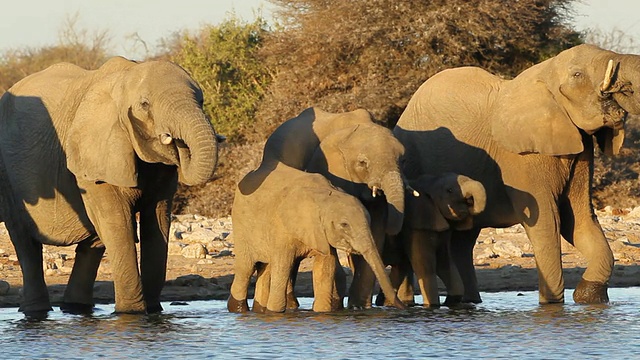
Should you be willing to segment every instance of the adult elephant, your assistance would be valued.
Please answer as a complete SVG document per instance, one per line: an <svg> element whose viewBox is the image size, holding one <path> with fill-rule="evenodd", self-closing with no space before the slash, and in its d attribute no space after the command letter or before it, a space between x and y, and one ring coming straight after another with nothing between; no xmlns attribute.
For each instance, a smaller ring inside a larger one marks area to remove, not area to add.
<svg viewBox="0 0 640 360"><path fill-rule="evenodd" d="M426 81L413 96L393 132L406 148L406 160L404 168L409 178L425 173L458 172L480 181L486 188L487 202L485 211L474 218L474 228L467 231L453 231L452 245L457 264L464 281L466 301L480 302L472 255L474 243L482 227L504 227L519 223L523 225L534 249L539 277L539 302L543 303L564 303L564 284L561 261L561 236L576 247L588 260L588 266L574 293L574 301L581 303L602 303L608 301L607 286L615 260L592 208L591 197L594 151L594 139L607 154L616 154L622 144L627 113L640 114L640 57L615 53L588 45L581 45L565 51L524 71L512 80L504 80L479 68L465 67L442 71Z"/></svg>
<svg viewBox="0 0 640 360"><path fill-rule="evenodd" d="M115 312L161 312L160 295L165 280L171 203L179 179L187 185L203 184L212 177L217 161L217 140L213 127L203 112L203 94L197 83L180 66L164 61L137 63L116 56L96 70L89 71L68 63L61 63L25 78L9 89L0 100L0 187L0 213L16 250L24 277L23 300L19 309L26 315L47 313L51 308L43 273L42 244L65 246L77 243L75 263L64 296L63 310L86 312L92 309L93 285L101 259L106 248L113 270L115 290ZM139 272L136 251L136 213L139 213L141 264Z"/></svg>
<svg viewBox="0 0 640 360"><path fill-rule="evenodd" d="M374 123L369 112L363 109L341 113L329 113L316 108L308 108L296 117L288 120L282 124L271 134L266 142L260 167L246 182L252 186L245 186L240 190L245 194L250 193L259 187L263 180L278 163L283 163L294 168L322 174L330 180L332 184L341 188L364 203L371 216L372 232L379 250L382 250L385 233L397 234L402 227L404 208L404 192L399 160L404 152L403 147L388 129ZM349 307L370 307L375 274L361 256L355 256L354 280L349 291ZM315 258L314 262L323 261L325 265L319 264L314 266L331 268L338 259L332 256ZM338 265L338 277L345 277L342 268ZM324 298L323 302L336 304L341 302ZM343 294L333 294L337 298ZM385 195L376 197L380 192ZM262 291L258 285L257 292Z"/></svg>

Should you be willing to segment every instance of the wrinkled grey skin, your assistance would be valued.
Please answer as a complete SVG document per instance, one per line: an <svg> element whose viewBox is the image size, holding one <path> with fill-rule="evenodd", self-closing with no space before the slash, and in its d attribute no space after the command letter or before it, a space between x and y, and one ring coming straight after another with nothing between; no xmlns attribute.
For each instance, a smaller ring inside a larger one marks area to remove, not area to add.
<svg viewBox="0 0 640 360"><path fill-rule="evenodd" d="M480 230L485 227L506 227L519 223L523 225L533 246L539 277L539 300L541 304L564 302L564 283L561 258L561 236L576 247L588 259L588 266L574 293L574 301L581 303L602 303L608 301L607 286L613 267L613 255L594 213L591 201L591 188L595 141L606 154L616 154L622 144L627 113L640 114L640 56L620 54L588 45L579 45L524 71L512 80L505 80L472 66L442 71L426 81L413 96L393 132L406 148L406 161L403 169L408 177L449 172L464 174L481 182L487 191L487 205L485 211L474 218L474 228L466 231L453 231L451 243L454 257L465 286L465 301L481 302L473 265L473 247Z"/></svg>
<svg viewBox="0 0 640 360"><path fill-rule="evenodd" d="M212 177L217 161L217 137L202 109L203 95L199 87L183 69L172 63L164 61L137 63L117 57L110 60L97 70L88 71L71 64L61 63L21 80L6 92L0 101L0 214L7 227L19 259L24 279L23 300L19 309L29 316L45 315L51 308L43 273L42 244L63 246L78 244L75 263L65 292L63 310L74 312L89 312L93 306L93 286L100 261L106 248L114 273L116 312L154 312L162 310L159 298L165 279L171 203L179 179L187 185L203 184ZM136 251L136 212L140 218L140 271Z"/></svg>
<svg viewBox="0 0 640 360"><path fill-rule="evenodd" d="M486 203L486 192L482 184L465 176L452 173L446 173L438 176L430 175L422 175L416 179L408 180L409 187L406 194L405 219L402 230L397 236L388 236L383 256L385 263L392 265L391 276L394 287L399 289L397 294L406 305L414 304L413 272L415 273L424 302L423 307L440 307L437 278L441 278L447 289L446 306L459 306L464 293L464 287L458 271L451 256L450 247L451 230L467 230L473 228L473 218L484 210ZM379 296L375 303L382 304L384 299Z"/></svg>
<svg viewBox="0 0 640 360"><path fill-rule="evenodd" d="M296 117L287 121L281 125L271 134L266 143L260 173L266 173L278 163L284 163L294 168L322 174L330 180L332 184L361 200L371 215L371 228L379 250L382 250L385 233L396 234L401 230L404 208L404 193L399 161L404 151L401 145L388 129L374 123L369 113L362 109L341 113L328 113L316 108L308 108ZM370 307L375 276L362 257L355 255L355 278L350 289L349 305L355 307ZM342 302L345 291L341 289L346 282L346 277L336 257L315 258L326 263L314 265L318 267L337 267L335 290L331 299L324 299L323 302L337 304L335 310L343 307ZM290 307L294 308L298 305L292 289L297 272L295 265L289 291ZM261 270L261 278L269 273L269 265ZM257 294L262 293L261 283L258 279ZM385 196L372 197L373 189L378 189L377 194ZM261 183L257 180L256 187Z"/></svg>
<svg viewBox="0 0 640 360"><path fill-rule="evenodd" d="M279 163L265 174L260 173L267 170L260 168L247 174L239 183L235 196L232 212L235 248L235 272L227 307L230 312L248 312L247 294L251 276L257 268L262 288L258 290L253 307L259 306L270 312L284 312L287 307L287 290L294 265L305 257L335 257L336 249L362 255L375 273L385 294L395 301L395 306L405 308L396 296L369 228L369 216L363 205L355 198L332 186L328 180L319 174L311 174ZM335 262L330 262L328 267L321 266L325 262L315 261L313 271L314 295L318 297L313 304L313 311L333 311L335 304L324 302L334 291ZM270 272L267 277L260 268L269 264ZM260 181L260 186L256 188L253 181ZM268 293L262 293L267 286Z"/></svg>

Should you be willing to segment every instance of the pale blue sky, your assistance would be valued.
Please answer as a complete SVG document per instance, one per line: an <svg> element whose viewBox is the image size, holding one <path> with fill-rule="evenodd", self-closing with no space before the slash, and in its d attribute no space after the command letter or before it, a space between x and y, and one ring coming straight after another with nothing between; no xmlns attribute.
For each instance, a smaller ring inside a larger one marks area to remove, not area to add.
<svg viewBox="0 0 640 360"><path fill-rule="evenodd" d="M139 57L144 55L140 47L126 37L135 33L152 48L158 44L158 40L170 36L173 32L181 30L196 30L205 24L214 24L219 22L232 11L245 20L253 20L256 13L261 7L263 16L269 18L269 9L273 6L266 0L12 0L11 8L0 13L0 51L12 48L36 47L56 44L65 18L77 13L79 29L85 29L89 31L108 30L112 39L110 44L114 54L130 57ZM616 28L635 38L640 44L640 0L583 0L576 4L577 15L576 26L579 30L589 27L597 27L606 32Z"/></svg>

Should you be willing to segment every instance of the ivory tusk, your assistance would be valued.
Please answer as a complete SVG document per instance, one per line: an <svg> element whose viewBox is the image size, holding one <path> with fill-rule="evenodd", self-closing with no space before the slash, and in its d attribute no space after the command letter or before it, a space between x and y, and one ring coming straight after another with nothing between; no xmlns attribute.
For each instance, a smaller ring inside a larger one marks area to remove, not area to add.
<svg viewBox="0 0 640 360"><path fill-rule="evenodd" d="M167 145L172 144L170 143L174 140L173 139L170 134L166 133L164 133L160 135L160 140L162 144Z"/></svg>
<svg viewBox="0 0 640 360"><path fill-rule="evenodd" d="M607 91L611 85L612 77L613 77L614 63L612 59L610 59L608 63L604 78L600 91L603 92Z"/></svg>
<svg viewBox="0 0 640 360"><path fill-rule="evenodd" d="M406 185L405 189L412 193L413 196L415 197L419 197L420 195L420 193L411 187L412 186Z"/></svg>
<svg viewBox="0 0 640 360"><path fill-rule="evenodd" d="M377 186L373 186L372 189L372 197L375 198L377 196L378 188Z"/></svg>

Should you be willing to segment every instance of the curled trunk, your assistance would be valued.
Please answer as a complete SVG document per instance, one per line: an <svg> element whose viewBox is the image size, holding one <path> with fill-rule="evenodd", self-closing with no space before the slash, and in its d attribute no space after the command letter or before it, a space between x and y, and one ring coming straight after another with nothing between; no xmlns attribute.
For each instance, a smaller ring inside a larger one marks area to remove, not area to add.
<svg viewBox="0 0 640 360"><path fill-rule="evenodd" d="M471 180L466 182L461 185L462 193L467 202L469 206L469 211L471 215L476 215L480 213L485 209L486 203L486 192L484 186L479 182Z"/></svg>
<svg viewBox="0 0 640 360"><path fill-rule="evenodd" d="M175 135L178 140L176 144L179 156L179 161L180 181L187 185L198 185L203 184L211 179L217 166L218 154L218 144L215 132L211 124L199 108L192 109L186 106L181 109L174 110L172 115L174 119L192 119L186 122L182 122Z"/></svg>

